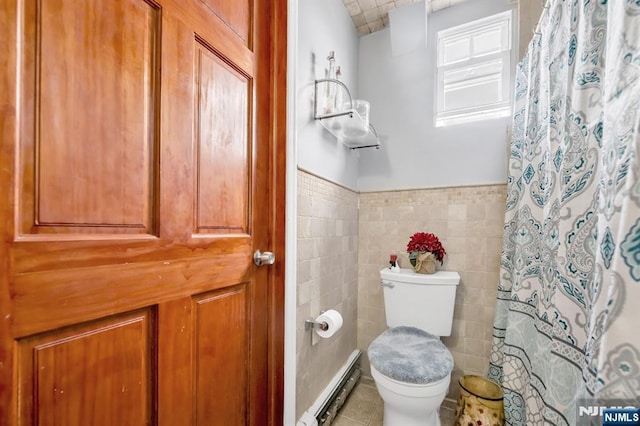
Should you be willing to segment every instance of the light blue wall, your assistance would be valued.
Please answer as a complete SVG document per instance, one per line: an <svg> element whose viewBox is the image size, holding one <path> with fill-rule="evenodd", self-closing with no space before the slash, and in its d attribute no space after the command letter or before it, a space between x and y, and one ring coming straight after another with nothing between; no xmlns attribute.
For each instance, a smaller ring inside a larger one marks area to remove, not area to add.
<svg viewBox="0 0 640 426"><path fill-rule="evenodd" d="M389 28L360 38L358 89L360 97L371 103L371 121L381 138L383 147L379 150L371 149L360 149L358 190L369 191L506 183L507 134L511 121L510 117L474 123L435 128L434 124L435 52L437 31L517 7L506 0L473 0L429 15L427 47L401 56L392 57ZM512 68L514 70L518 47L517 36L513 36L514 54ZM518 14L514 12L513 23L517 27Z"/></svg>
<svg viewBox="0 0 640 426"><path fill-rule="evenodd" d="M313 117L314 80L324 78L328 64L327 57L330 51L335 51L337 65L341 66L342 80L350 89L354 98L357 90L359 43L357 32L345 7L342 0L298 0L298 41L296 75L296 102L295 121L297 148L297 165L302 169L323 178L351 189L357 189L358 173L358 152L345 147L317 121Z"/></svg>

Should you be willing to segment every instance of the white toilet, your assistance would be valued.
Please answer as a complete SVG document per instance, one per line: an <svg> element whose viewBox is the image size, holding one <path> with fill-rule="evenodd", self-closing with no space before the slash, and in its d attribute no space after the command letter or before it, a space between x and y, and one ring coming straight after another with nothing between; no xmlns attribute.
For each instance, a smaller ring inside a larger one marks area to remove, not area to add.
<svg viewBox="0 0 640 426"><path fill-rule="evenodd" d="M457 272L439 271L433 274L419 274L410 269L401 269L398 273L386 268L380 271L381 284L384 288L384 299L387 324L389 328L373 341L368 350L372 376L384 404L383 426L415 426L440 425L438 410L448 391L453 363L451 354L438 337L451 335L456 288L461 278Z"/></svg>

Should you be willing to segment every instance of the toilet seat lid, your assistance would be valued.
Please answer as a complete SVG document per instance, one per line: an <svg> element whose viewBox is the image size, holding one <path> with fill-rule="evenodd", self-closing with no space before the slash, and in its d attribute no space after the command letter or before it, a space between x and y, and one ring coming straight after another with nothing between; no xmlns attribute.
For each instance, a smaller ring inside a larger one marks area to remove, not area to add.
<svg viewBox="0 0 640 426"><path fill-rule="evenodd" d="M453 368L453 359L448 349L437 337L423 330L414 327L401 326L388 329L372 342L368 349L368 354L371 364L382 374L392 379L402 382L416 384L426 384L438 381L450 374Z"/></svg>

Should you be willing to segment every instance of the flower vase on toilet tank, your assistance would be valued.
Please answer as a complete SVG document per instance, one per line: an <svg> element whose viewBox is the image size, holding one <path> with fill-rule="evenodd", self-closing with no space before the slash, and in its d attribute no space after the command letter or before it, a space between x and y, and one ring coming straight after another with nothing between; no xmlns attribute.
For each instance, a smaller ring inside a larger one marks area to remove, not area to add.
<svg viewBox="0 0 640 426"><path fill-rule="evenodd" d="M431 233L417 232L411 236L407 246L407 250L410 262L416 272L420 273L431 274L436 272L436 261L442 265L446 251L437 236Z"/></svg>

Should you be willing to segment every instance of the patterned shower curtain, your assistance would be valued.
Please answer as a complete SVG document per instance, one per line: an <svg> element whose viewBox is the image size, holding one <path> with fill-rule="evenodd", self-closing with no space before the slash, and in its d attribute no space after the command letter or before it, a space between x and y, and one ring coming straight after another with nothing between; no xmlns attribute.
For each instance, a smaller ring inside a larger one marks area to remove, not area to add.
<svg viewBox="0 0 640 426"><path fill-rule="evenodd" d="M562 425L593 424L594 419L579 409L581 405L623 403L640 408L640 0L548 0L525 59L518 66L500 278L489 377L503 385L507 423L513 425Z"/></svg>

